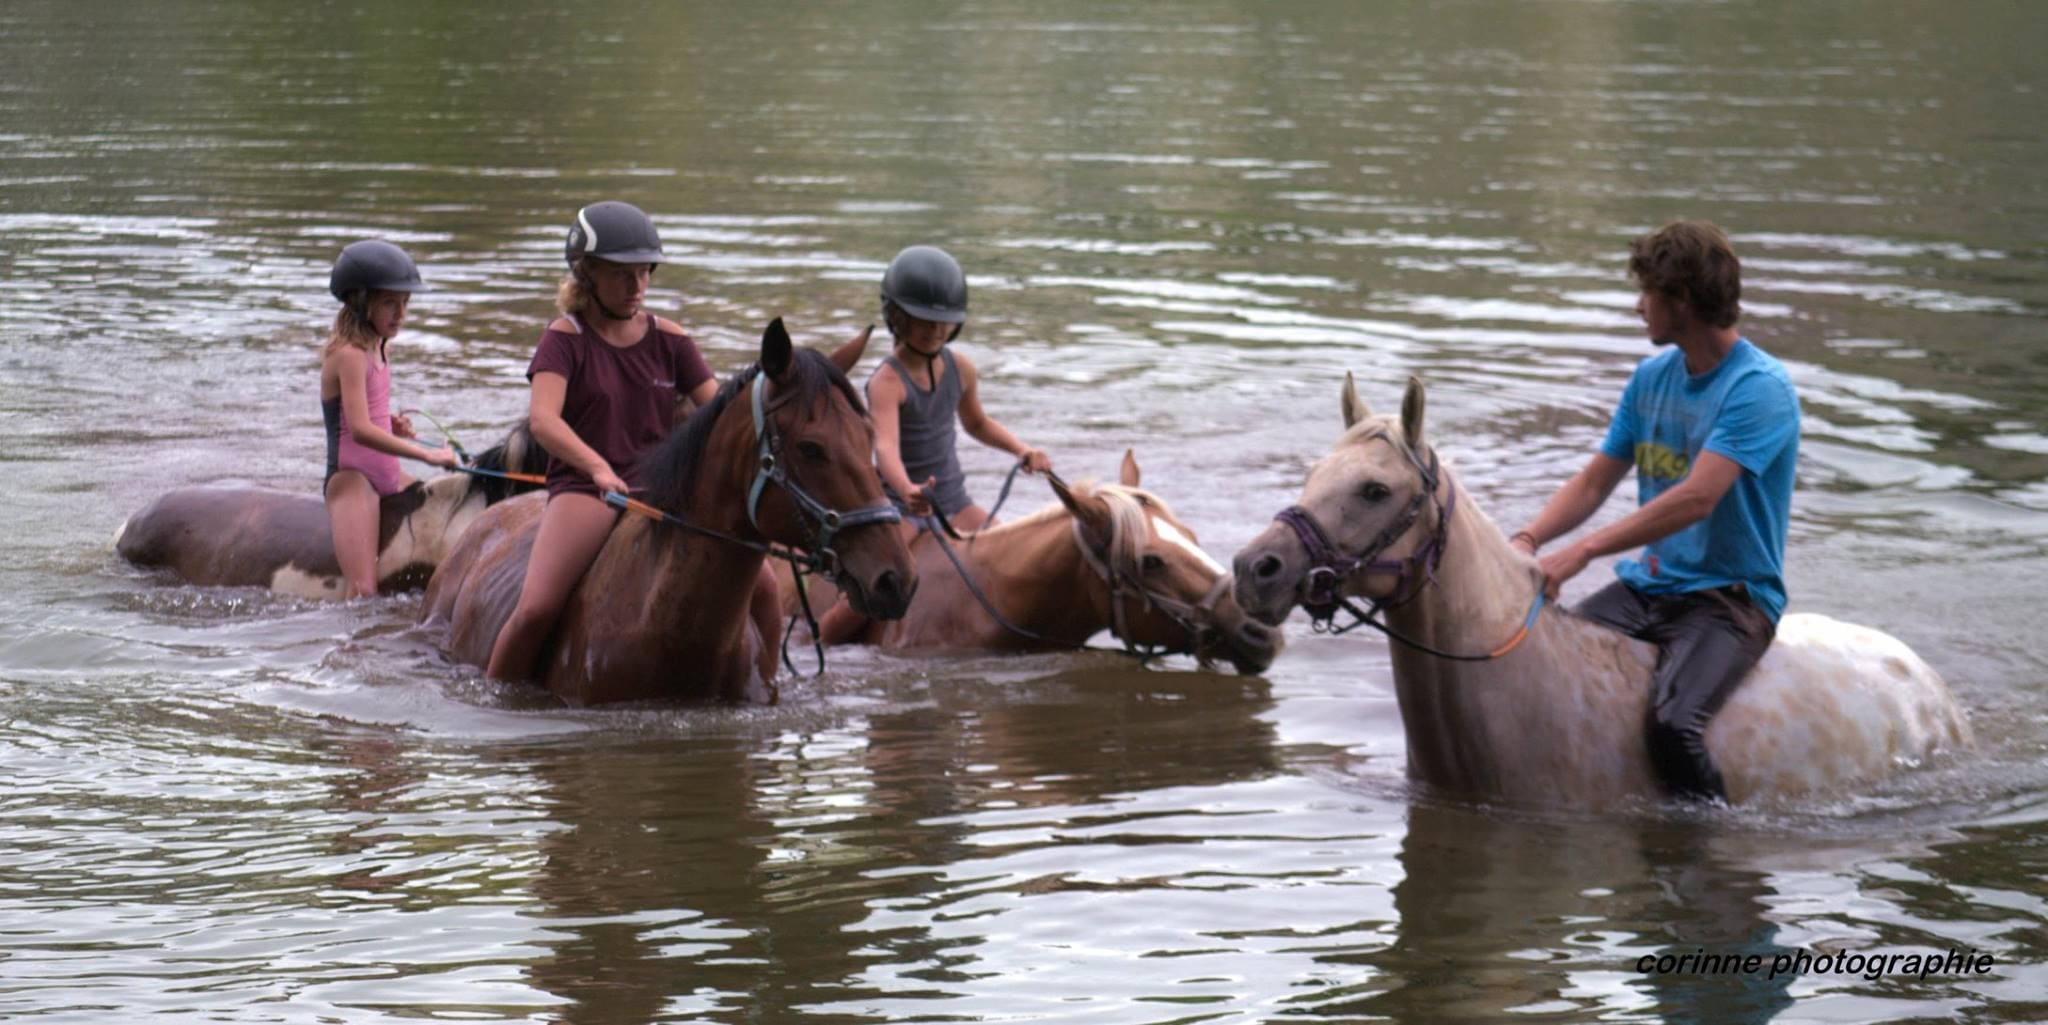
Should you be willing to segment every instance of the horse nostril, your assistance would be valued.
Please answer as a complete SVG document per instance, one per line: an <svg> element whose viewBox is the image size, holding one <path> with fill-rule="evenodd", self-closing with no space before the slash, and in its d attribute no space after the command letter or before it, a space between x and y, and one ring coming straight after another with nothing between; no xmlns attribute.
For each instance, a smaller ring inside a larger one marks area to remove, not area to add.
<svg viewBox="0 0 2048 1025"><path fill-rule="evenodd" d="M901 587L901 580L895 570L891 569L883 572L874 582L873 589L875 596L885 602L892 604L902 600Z"/></svg>
<svg viewBox="0 0 2048 1025"><path fill-rule="evenodd" d="M1257 559L1253 565L1253 572L1256 577L1263 579L1269 579L1277 575L1282 569L1282 562L1276 555L1266 554Z"/></svg>

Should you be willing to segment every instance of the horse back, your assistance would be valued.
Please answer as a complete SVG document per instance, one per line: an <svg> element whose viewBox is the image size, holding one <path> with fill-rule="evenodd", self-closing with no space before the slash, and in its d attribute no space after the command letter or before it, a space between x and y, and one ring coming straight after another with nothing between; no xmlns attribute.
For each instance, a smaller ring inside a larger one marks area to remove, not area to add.
<svg viewBox="0 0 2048 1025"><path fill-rule="evenodd" d="M1815 614L1785 615L1769 650L1709 726L1706 743L1726 778L1730 799L1738 803L1755 796L1821 795L1968 744L1972 734L1964 714L1940 676L1904 643L1881 631Z"/></svg>
<svg viewBox="0 0 2048 1025"><path fill-rule="evenodd" d="M203 586L259 586L307 597L339 597L343 583L324 501L316 495L244 486L203 486L173 489L127 520L116 539L116 552L137 566L169 568L187 583ZM417 484L380 500L379 549L382 554L410 527L408 522L427 500L423 486ZM380 586L389 591L421 586L432 567L407 560L387 569L380 565Z"/></svg>
<svg viewBox="0 0 2048 1025"><path fill-rule="evenodd" d="M310 574L339 577L324 503L315 496L269 489L235 486L208 486L173 489L127 520L116 544L118 553L137 566L169 568L188 583L206 586L271 586L278 571L290 565Z"/></svg>

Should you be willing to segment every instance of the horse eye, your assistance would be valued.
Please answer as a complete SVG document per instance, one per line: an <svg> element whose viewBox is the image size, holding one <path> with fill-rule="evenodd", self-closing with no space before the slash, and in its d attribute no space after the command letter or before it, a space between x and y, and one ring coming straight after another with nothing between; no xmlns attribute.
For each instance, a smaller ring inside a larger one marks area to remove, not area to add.
<svg viewBox="0 0 2048 1025"><path fill-rule="evenodd" d="M813 441L805 440L798 443L797 450L804 459L816 463L821 463L827 460L826 452L823 446Z"/></svg>
<svg viewBox="0 0 2048 1025"><path fill-rule="evenodd" d="M1147 573L1156 573L1162 571L1165 567L1165 562L1159 555L1147 554L1141 558L1141 569Z"/></svg>
<svg viewBox="0 0 2048 1025"><path fill-rule="evenodd" d="M1366 483L1359 491L1360 497L1370 502L1378 502L1383 500L1391 494L1391 490L1385 485L1377 481Z"/></svg>

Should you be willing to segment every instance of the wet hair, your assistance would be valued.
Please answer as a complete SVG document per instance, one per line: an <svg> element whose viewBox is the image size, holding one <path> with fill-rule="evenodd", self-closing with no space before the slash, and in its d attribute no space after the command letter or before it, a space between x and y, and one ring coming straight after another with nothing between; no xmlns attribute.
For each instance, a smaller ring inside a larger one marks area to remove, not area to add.
<svg viewBox="0 0 2048 1025"><path fill-rule="evenodd" d="M343 346L353 346L368 352L372 351L382 342L366 314L373 293L366 290L353 291L335 315L329 335L322 351L323 360Z"/></svg>
<svg viewBox="0 0 2048 1025"><path fill-rule="evenodd" d="M1628 274L1643 290L1684 304L1694 317L1717 328L1732 328L1740 317L1740 264L1724 231L1708 221L1679 220L1631 241Z"/></svg>
<svg viewBox="0 0 2048 1025"><path fill-rule="evenodd" d="M641 457L639 467L646 503L686 518L690 512L690 501L706 445L718 419L733 400L750 401L745 393L762 371L758 363L724 381L712 399L671 432L667 439ZM815 403L835 388L863 418L867 411L859 393L835 363L812 349L794 348L788 378L778 387L788 390L789 398L772 398L770 403L792 402Z"/></svg>

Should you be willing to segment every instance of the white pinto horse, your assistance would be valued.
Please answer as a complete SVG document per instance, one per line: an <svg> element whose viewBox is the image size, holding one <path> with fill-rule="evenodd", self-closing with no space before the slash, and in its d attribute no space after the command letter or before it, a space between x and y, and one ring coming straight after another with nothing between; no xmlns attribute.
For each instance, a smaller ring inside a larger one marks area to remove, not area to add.
<svg viewBox="0 0 2048 1025"><path fill-rule="evenodd" d="M1299 603L1321 618L1351 596L1382 603L1386 627L1394 636L1392 663L1412 779L1468 798L1543 805L1606 806L1662 795L1649 758L1645 734L1656 651L1650 645L1556 607L1537 607L1542 580L1536 561L1513 548L1423 440L1424 387L1411 377L1399 418L1369 414L1348 374L1341 397L1345 434L1311 470L1299 501L1235 556L1236 596L1245 611L1276 626ZM1811 613L1785 615L1771 647L1709 725L1705 740L1733 804L1839 792L1971 742L1969 723L1941 678L1902 642L1876 630Z"/></svg>

